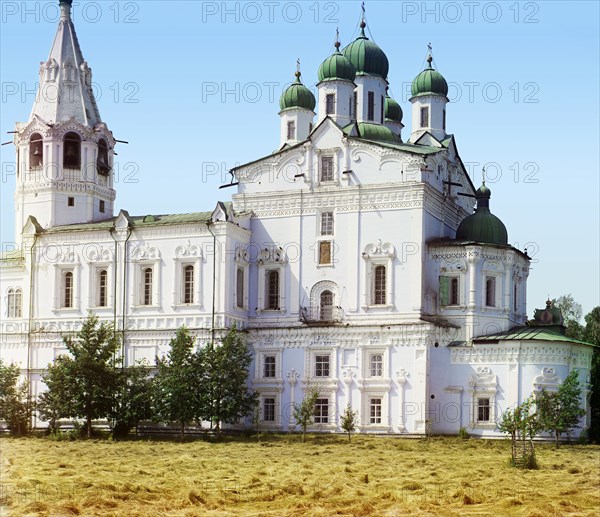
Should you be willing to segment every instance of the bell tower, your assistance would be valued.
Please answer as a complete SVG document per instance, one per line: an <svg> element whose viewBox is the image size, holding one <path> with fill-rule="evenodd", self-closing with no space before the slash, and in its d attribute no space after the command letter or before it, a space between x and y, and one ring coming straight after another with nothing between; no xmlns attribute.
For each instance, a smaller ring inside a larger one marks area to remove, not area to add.
<svg viewBox="0 0 600 517"><path fill-rule="evenodd" d="M17 163L17 182L15 195L16 217L16 238L20 239L23 227L29 216L34 216L43 228L96 221L113 217L115 194L113 180L113 163L115 139L101 119L92 88L92 71L83 57L71 17L72 0L60 0L60 18L55 38L47 61L41 63L39 74L39 87L29 121L16 125L15 140Z"/></svg>

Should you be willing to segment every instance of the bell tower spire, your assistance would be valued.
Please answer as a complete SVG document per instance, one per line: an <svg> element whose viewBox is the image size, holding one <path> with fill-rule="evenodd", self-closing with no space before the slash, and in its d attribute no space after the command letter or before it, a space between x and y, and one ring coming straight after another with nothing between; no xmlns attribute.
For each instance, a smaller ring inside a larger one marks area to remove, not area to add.
<svg viewBox="0 0 600 517"><path fill-rule="evenodd" d="M41 63L38 92L28 122L16 124L15 143L17 150L17 185L15 194L16 216L16 237L19 239L27 218L33 215L43 228L96 221L112 217L116 195L113 185L113 152L116 142L107 126L102 122L92 87L92 71L83 56L71 17L72 0L59 0L61 15L48 59Z"/></svg>

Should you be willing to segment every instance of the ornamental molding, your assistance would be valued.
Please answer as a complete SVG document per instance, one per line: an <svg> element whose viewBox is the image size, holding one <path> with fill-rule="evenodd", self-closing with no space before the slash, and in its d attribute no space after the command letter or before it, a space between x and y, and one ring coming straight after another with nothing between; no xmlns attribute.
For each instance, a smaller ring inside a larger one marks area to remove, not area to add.
<svg viewBox="0 0 600 517"><path fill-rule="evenodd" d="M202 259L202 251L200 246L191 243L191 240L188 240L186 244L177 247L175 251L175 257L178 259L188 259L192 258L197 259Z"/></svg>
<svg viewBox="0 0 600 517"><path fill-rule="evenodd" d="M395 258L396 254L394 246L388 242L383 243L381 239L378 239L377 243L373 244L373 243L367 245L363 251L362 256L364 260L369 260L379 258L384 258L391 259Z"/></svg>

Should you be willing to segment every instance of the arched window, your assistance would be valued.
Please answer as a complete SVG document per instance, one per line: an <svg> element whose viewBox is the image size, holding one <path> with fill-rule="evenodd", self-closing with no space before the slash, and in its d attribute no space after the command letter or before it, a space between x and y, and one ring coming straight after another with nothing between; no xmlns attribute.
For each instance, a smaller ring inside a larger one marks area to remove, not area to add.
<svg viewBox="0 0 600 517"><path fill-rule="evenodd" d="M65 135L63 140L64 146L63 167L67 169L81 169L81 138L76 132L70 132Z"/></svg>
<svg viewBox="0 0 600 517"><path fill-rule="evenodd" d="M184 267L184 281L183 304L190 304L194 303L194 266L189 265Z"/></svg>
<svg viewBox="0 0 600 517"><path fill-rule="evenodd" d="M146 268L143 272L144 277L143 290L143 305L147 306L152 305L153 279L153 268Z"/></svg>
<svg viewBox="0 0 600 517"><path fill-rule="evenodd" d="M98 143L98 150L97 169L99 174L107 176L111 169L109 164L108 153L108 145L104 139L100 139Z"/></svg>
<svg viewBox="0 0 600 517"><path fill-rule="evenodd" d="M374 274L374 305L386 305L386 266L380 265L375 267Z"/></svg>
<svg viewBox="0 0 600 517"><path fill-rule="evenodd" d="M320 298L320 321L333 321L333 294L330 290L326 290L321 293Z"/></svg>
<svg viewBox="0 0 600 517"><path fill-rule="evenodd" d="M98 307L107 307L108 280L108 274L106 270L101 270L98 275Z"/></svg>
<svg viewBox="0 0 600 517"><path fill-rule="evenodd" d="M29 160L30 168L42 167L43 163L43 140L42 136L38 133L33 133L30 138L29 145Z"/></svg>
<svg viewBox="0 0 600 517"><path fill-rule="evenodd" d="M267 280L266 284L267 289L266 298L266 310L279 310L280 297L280 293L279 270L272 270L267 273Z"/></svg>
<svg viewBox="0 0 600 517"><path fill-rule="evenodd" d="M22 318L22 293L21 289L17 288L18 289L9 289L7 302L8 308L8 318Z"/></svg>
<svg viewBox="0 0 600 517"><path fill-rule="evenodd" d="M73 308L73 295L74 289L73 276L73 272L66 272L63 277L63 305L62 303L63 308Z"/></svg>

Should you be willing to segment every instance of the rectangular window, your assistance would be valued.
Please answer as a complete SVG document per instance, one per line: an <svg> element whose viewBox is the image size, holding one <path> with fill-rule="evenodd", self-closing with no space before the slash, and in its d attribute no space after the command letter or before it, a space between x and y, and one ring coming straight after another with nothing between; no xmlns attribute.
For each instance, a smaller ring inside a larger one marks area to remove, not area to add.
<svg viewBox="0 0 600 517"><path fill-rule="evenodd" d="M266 378L276 378L276 357L272 355L264 356L263 375Z"/></svg>
<svg viewBox="0 0 600 517"><path fill-rule="evenodd" d="M370 375L373 377L383 377L383 358L382 354L372 354L370 357Z"/></svg>
<svg viewBox="0 0 600 517"><path fill-rule="evenodd" d="M329 421L328 416L329 402L328 398L318 398L315 403L314 420L315 424L327 424Z"/></svg>
<svg viewBox="0 0 600 517"><path fill-rule="evenodd" d="M99 202L99 211L102 213L106 212L105 211L105 201L101 200Z"/></svg>
<svg viewBox="0 0 600 517"><path fill-rule="evenodd" d="M280 294L279 279L279 270L272 270L267 272L266 277L266 310L279 310L279 298Z"/></svg>
<svg viewBox="0 0 600 517"><path fill-rule="evenodd" d="M485 285L486 287L485 294L485 298L486 306L491 307L496 307L496 281L495 277L487 276Z"/></svg>
<svg viewBox="0 0 600 517"><path fill-rule="evenodd" d="M477 422L490 422L490 398L477 398Z"/></svg>
<svg viewBox="0 0 600 517"><path fill-rule="evenodd" d="M237 268L236 277L236 305L239 309L244 307L244 268Z"/></svg>
<svg viewBox="0 0 600 517"><path fill-rule="evenodd" d="M387 301L386 292L386 267L381 265L375 267L374 272L374 282L373 289L374 287L373 305L386 305Z"/></svg>
<svg viewBox="0 0 600 517"><path fill-rule="evenodd" d="M332 263L332 241L319 241L319 265L327 265Z"/></svg>
<svg viewBox="0 0 600 517"><path fill-rule="evenodd" d="M145 268L143 272L143 292L142 305L148 306L152 305L153 280L153 268Z"/></svg>
<svg viewBox="0 0 600 517"><path fill-rule="evenodd" d="M330 355L316 355L315 358L315 377L329 377L330 373Z"/></svg>
<svg viewBox="0 0 600 517"><path fill-rule="evenodd" d="M321 222L320 235L333 235L333 228L334 221L333 212L321 212Z"/></svg>
<svg viewBox="0 0 600 517"><path fill-rule="evenodd" d="M73 297L74 291L73 272L65 272L63 275L62 304L62 308L73 308Z"/></svg>
<svg viewBox="0 0 600 517"><path fill-rule="evenodd" d="M370 91L368 93L367 121L374 121L374 113L375 109L374 98L374 92Z"/></svg>
<svg viewBox="0 0 600 517"><path fill-rule="evenodd" d="M296 132L295 123L294 121L288 121L287 128L287 139L290 140L295 140L296 136Z"/></svg>
<svg viewBox="0 0 600 517"><path fill-rule="evenodd" d="M107 307L108 275L106 270L100 270L98 278L98 307Z"/></svg>
<svg viewBox="0 0 600 517"><path fill-rule="evenodd" d="M420 112L420 127L424 128L429 127L429 107L421 107Z"/></svg>
<svg viewBox="0 0 600 517"><path fill-rule="evenodd" d="M320 181L325 182L334 181L334 175L333 156L323 156L321 159Z"/></svg>
<svg viewBox="0 0 600 517"><path fill-rule="evenodd" d="M75 205L75 198L73 197L68 197L68 207L74 207Z"/></svg>
<svg viewBox="0 0 600 517"><path fill-rule="evenodd" d="M190 265L184 267L183 272L183 300L182 300L184 304L190 304L194 303L194 266Z"/></svg>
<svg viewBox="0 0 600 517"><path fill-rule="evenodd" d="M370 398L370 424L381 424L382 420L382 398Z"/></svg>
<svg viewBox="0 0 600 517"><path fill-rule="evenodd" d="M326 113L327 115L331 115L335 113L335 94L327 94L326 97Z"/></svg>
<svg viewBox="0 0 600 517"><path fill-rule="evenodd" d="M275 398L263 398L263 421L268 422L275 422Z"/></svg>

